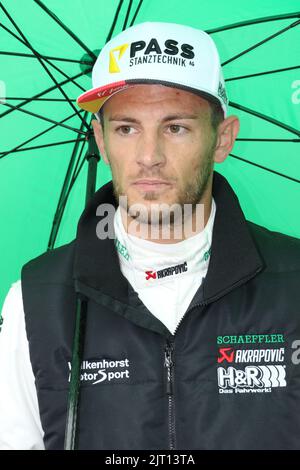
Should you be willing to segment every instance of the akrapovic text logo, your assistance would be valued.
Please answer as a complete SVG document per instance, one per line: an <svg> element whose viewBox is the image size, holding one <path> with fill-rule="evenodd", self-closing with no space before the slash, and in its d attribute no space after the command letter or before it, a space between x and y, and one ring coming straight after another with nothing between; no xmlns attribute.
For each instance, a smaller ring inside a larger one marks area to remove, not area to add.
<svg viewBox="0 0 300 470"><path fill-rule="evenodd" d="M155 271L149 270L145 271L145 277L147 281L149 280L162 279L166 277L176 275L188 271L187 262L185 262L174 266L165 268L161 270Z"/></svg>
<svg viewBox="0 0 300 470"><path fill-rule="evenodd" d="M219 348L219 354L217 360L218 364L223 363L252 363L271 362L283 362L284 358L285 348L267 349L234 349L229 347L227 348Z"/></svg>

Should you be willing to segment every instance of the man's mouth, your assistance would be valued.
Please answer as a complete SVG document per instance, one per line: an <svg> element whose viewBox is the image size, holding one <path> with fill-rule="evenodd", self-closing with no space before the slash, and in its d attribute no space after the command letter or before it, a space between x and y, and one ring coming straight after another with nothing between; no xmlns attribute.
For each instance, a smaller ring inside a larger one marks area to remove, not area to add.
<svg viewBox="0 0 300 470"><path fill-rule="evenodd" d="M161 190L172 187L171 182L163 180L159 179L140 179L131 184L133 185L133 186L142 191L154 191Z"/></svg>

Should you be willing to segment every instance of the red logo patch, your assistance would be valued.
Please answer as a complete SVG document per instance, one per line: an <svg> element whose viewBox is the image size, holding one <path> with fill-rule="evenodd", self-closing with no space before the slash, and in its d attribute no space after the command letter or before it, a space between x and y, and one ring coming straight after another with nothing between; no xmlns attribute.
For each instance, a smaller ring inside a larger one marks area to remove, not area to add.
<svg viewBox="0 0 300 470"><path fill-rule="evenodd" d="M224 361L231 363L234 361L234 352L233 348L220 348L219 351L220 356L218 358L218 363L222 363ZM229 354L228 351L231 351Z"/></svg>
<svg viewBox="0 0 300 470"><path fill-rule="evenodd" d="M145 272L146 276L146 280L152 279L156 279L156 272L154 271L147 271Z"/></svg>

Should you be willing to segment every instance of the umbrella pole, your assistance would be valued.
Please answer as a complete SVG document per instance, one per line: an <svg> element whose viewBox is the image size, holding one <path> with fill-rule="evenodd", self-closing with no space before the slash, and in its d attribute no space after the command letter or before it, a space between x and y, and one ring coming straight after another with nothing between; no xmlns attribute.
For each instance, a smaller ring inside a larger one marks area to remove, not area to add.
<svg viewBox="0 0 300 470"><path fill-rule="evenodd" d="M86 326L87 308L88 299L77 292L76 297L76 309L75 328L72 355L70 381L70 387L68 397L68 406L65 433L65 437L64 450L76 450L78 443L78 436L79 420L78 416L80 401L80 389L81 367L84 350L84 346ZM86 197L85 204L87 205L95 191L97 171L97 165L100 159L99 152L92 132L87 137L89 146L86 156L88 163L88 171L86 191Z"/></svg>
<svg viewBox="0 0 300 470"><path fill-rule="evenodd" d="M97 165L100 159L99 151L95 140L93 132L87 136L88 142L88 150L86 156L88 163L88 173L87 180L86 195L85 204L87 205L89 201L93 195L95 191L96 180L97 172Z"/></svg>

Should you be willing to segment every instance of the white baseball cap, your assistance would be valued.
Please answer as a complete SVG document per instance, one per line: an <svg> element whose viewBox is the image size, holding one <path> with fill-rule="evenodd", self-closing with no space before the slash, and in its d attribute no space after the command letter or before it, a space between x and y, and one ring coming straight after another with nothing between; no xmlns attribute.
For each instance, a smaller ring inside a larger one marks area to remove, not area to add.
<svg viewBox="0 0 300 470"><path fill-rule="evenodd" d="M203 31L190 27L173 23L153 22L146 22L128 28L116 36L103 47L93 68L92 77L93 88L79 96L77 100L79 107L90 112L97 113L105 102L116 93L138 84L158 84L181 89L195 93L211 101L218 102L221 106L226 117L228 103L218 51L211 37Z"/></svg>

